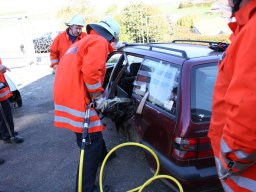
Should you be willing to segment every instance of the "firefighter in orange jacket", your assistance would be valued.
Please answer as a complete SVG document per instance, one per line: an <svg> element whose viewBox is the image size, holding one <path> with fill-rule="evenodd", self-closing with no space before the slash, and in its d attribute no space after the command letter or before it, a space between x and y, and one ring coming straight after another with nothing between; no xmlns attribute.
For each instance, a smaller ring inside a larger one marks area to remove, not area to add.
<svg viewBox="0 0 256 192"><path fill-rule="evenodd" d="M108 54L113 51L112 42L117 42L120 32L120 28L117 22L113 18L108 18L96 24L89 24L86 28L88 35L78 42L72 45L61 59L55 79L53 92L54 96L55 110L55 126L61 128L66 128L76 133L78 146L81 147L81 141L86 108L89 103L94 100L96 104L95 109L91 107L90 114L89 135L91 140L91 144L86 146L85 150L83 184L83 191L90 192L96 189L94 185L98 164L102 161L107 152L105 143L102 134L104 127L96 111L100 110L106 105L102 95L103 91L103 84L106 68L106 62Z"/></svg>
<svg viewBox="0 0 256 192"><path fill-rule="evenodd" d="M23 138L14 135L17 134L17 132L14 132L14 125L12 113L8 98L12 96L12 93L5 78L4 74L8 68L3 65L2 64L0 59L0 100L1 110L2 110L0 114L0 134L5 144L6 143L10 143L14 142L17 143L21 143L24 141ZM11 139L12 137L12 141Z"/></svg>
<svg viewBox="0 0 256 192"><path fill-rule="evenodd" d="M1 63L1 59L0 61L0 82L2 82L6 83L6 81L3 75L6 71L7 70L9 69L7 68L3 65ZM5 89L6 90L0 90L0 95L6 95L6 97L7 99L10 95L11 97L11 92L8 88L7 86ZM0 165L4 163L5 162L4 159L0 158ZM2 129L1 127L0 131ZM2 138L2 135L1 136Z"/></svg>
<svg viewBox="0 0 256 192"><path fill-rule="evenodd" d="M233 15L237 21L228 24L233 32L230 38L231 42L219 65L219 71L214 90L212 116L210 127L209 134L214 152L217 170L224 190L228 192L235 191L243 192L252 191L256 191L256 114L255 110L256 106L256 55L256 0L228 0L232 8Z"/></svg>
<svg viewBox="0 0 256 192"><path fill-rule="evenodd" d="M50 67L52 67L54 71L55 72L61 58L72 44L82 39L87 34L84 32L82 32L82 28L84 27L84 20L81 16L77 15L76 15L72 17L70 21L65 24L69 27L65 30L65 31L59 34L54 40L50 48L50 57L51 63Z"/></svg>

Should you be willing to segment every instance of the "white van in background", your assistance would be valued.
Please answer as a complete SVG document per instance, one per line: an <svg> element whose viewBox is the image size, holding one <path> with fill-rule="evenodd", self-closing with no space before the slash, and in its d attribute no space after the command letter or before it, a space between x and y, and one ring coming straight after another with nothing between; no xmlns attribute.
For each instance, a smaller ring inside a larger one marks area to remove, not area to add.
<svg viewBox="0 0 256 192"><path fill-rule="evenodd" d="M9 86L11 91L12 91L13 95L9 98L10 104L12 108L18 108L22 106L22 100L20 92L17 88L15 84L13 82L8 76L8 75L5 74L5 77L7 82Z"/></svg>

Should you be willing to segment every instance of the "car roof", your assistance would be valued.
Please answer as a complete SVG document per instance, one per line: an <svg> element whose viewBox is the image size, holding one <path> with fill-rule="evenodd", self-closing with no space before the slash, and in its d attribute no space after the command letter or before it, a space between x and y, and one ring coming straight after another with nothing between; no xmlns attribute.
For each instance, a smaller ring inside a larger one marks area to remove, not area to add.
<svg viewBox="0 0 256 192"><path fill-rule="evenodd" d="M213 42L195 41L197 44L195 44L193 40L192 43L183 43L185 42L177 43L176 42L170 43L156 43L136 44L138 43L131 44L127 44L126 47L140 49L149 50L155 52L159 52L164 53L186 59L187 59L210 56L216 56L221 55L228 45L226 43L225 45L225 49L219 49L219 44L215 42ZM202 42L210 44L208 46L200 44L198 44L198 42Z"/></svg>
<svg viewBox="0 0 256 192"><path fill-rule="evenodd" d="M201 57L207 56L214 55L215 52L217 55L217 52L213 50L206 46L200 45L190 44L173 43L169 44L159 44L164 47L180 50L183 50L186 54L188 58L192 58Z"/></svg>

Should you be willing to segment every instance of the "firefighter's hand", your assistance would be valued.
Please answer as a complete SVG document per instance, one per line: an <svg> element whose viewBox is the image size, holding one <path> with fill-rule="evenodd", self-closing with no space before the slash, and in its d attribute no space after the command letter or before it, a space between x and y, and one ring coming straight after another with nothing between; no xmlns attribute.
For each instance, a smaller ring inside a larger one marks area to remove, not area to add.
<svg viewBox="0 0 256 192"><path fill-rule="evenodd" d="M98 96L98 97L94 99L95 105L95 110L99 112L103 112L104 110L107 106L107 100L105 98L104 99L102 95Z"/></svg>
<svg viewBox="0 0 256 192"><path fill-rule="evenodd" d="M0 73L2 73L2 74L6 72L6 71L10 71L10 69L3 65L0 65Z"/></svg>
<svg viewBox="0 0 256 192"><path fill-rule="evenodd" d="M117 44L116 42L115 48L117 49L124 48L122 47L126 46L127 43L125 42L118 42Z"/></svg>
<svg viewBox="0 0 256 192"><path fill-rule="evenodd" d="M95 101L95 110L99 112L103 113L106 111L104 110L109 110L109 108L113 108L115 105L116 104L122 102L127 102L127 99L126 98L122 100L122 99L116 97L112 99L105 99L104 97L100 97L102 98L98 98L97 100L93 100ZM130 102L130 99L129 100Z"/></svg>
<svg viewBox="0 0 256 192"><path fill-rule="evenodd" d="M56 72L58 65L56 64L52 66L54 67L53 68L54 72Z"/></svg>

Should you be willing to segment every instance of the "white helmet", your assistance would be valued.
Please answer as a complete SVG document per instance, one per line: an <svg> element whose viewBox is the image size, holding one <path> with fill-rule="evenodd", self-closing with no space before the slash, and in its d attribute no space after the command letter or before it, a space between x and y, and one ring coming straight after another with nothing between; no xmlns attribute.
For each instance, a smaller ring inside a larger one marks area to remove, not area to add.
<svg viewBox="0 0 256 192"><path fill-rule="evenodd" d="M79 15L76 15L72 17L70 21L65 23L67 26L77 25L80 26L84 26L84 18Z"/></svg>
<svg viewBox="0 0 256 192"><path fill-rule="evenodd" d="M112 18L109 17L105 19L96 24L88 24L86 27L87 33L89 33L92 28L94 30L102 36L108 41L114 40L117 41L119 40L120 28L119 24Z"/></svg>

